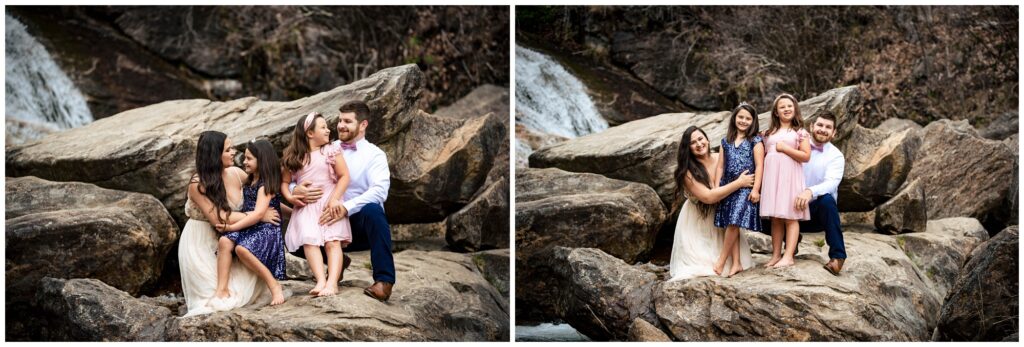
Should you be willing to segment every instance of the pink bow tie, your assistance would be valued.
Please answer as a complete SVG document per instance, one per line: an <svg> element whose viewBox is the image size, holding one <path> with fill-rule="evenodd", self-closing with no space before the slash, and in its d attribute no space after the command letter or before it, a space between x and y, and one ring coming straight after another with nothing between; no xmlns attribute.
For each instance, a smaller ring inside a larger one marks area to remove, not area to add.
<svg viewBox="0 0 1024 347"><path fill-rule="evenodd" d="M342 142L341 143L341 148L344 150L350 150L355 151L358 149L357 148L356 144L350 144Z"/></svg>
<svg viewBox="0 0 1024 347"><path fill-rule="evenodd" d="M823 151L824 145L816 145L812 143L811 146L812 151L824 152Z"/></svg>

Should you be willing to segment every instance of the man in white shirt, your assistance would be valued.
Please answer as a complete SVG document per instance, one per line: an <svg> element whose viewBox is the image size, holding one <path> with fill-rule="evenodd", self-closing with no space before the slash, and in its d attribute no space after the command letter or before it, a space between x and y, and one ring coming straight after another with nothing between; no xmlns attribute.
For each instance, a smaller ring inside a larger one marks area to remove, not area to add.
<svg viewBox="0 0 1024 347"><path fill-rule="evenodd" d="M825 240L829 247L829 262L823 267L837 277L847 257L845 249L836 200L838 187L842 179L845 165L845 158L838 148L830 143L836 133L836 120L834 115L827 111L823 114L818 116L812 126L811 153L810 160L802 165L807 188L797 196L795 203L797 210L809 209L811 220L800 222L800 232L825 232Z"/></svg>
<svg viewBox="0 0 1024 347"><path fill-rule="evenodd" d="M339 213L324 213L321 218L321 224L330 224L348 216L352 231L353 240L345 249L349 251L370 250L374 284L364 290L365 294L381 301L388 301L396 278L392 252L392 243L390 227L383 209L390 185L390 174L386 154L376 146L365 139L365 133L370 115L369 107L363 101L351 101L344 104L339 108L340 114L337 126L339 140L335 144L340 144L350 175L350 183L344 194L344 203ZM319 187L312 187L308 181L293 188L293 195L308 203L317 201L323 193ZM346 255L342 271L352 262Z"/></svg>

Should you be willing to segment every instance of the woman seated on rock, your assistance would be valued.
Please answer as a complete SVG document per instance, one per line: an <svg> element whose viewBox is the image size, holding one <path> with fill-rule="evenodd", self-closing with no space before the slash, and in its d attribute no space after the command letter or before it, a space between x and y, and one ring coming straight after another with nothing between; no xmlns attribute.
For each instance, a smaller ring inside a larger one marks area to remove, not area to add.
<svg viewBox="0 0 1024 347"><path fill-rule="evenodd" d="M251 304L260 305L270 303L271 295L266 285L259 280L257 274L236 261L218 263L216 254L219 234L209 222L232 223L242 220L247 214L239 212L243 201L242 193L243 181L248 177L243 170L232 165L235 151L226 135L216 131L206 131L200 134L196 155L196 173L189 182L185 211L189 219L183 229L178 246L178 257L181 274L181 282L188 312L185 316L189 316L233 309ZM225 298L215 298L218 267L229 268L230 277L228 285L229 296ZM261 220L278 225L279 216L274 209L269 209Z"/></svg>
<svg viewBox="0 0 1024 347"><path fill-rule="evenodd" d="M746 170L732 182L712 189L710 172L717 166L718 156L710 152L710 143L703 130L695 126L690 126L684 132L679 146L678 163L674 175L676 186L675 196L676 206L681 198L687 198L681 208L674 233L670 264L670 281L686 279L694 277L715 275L714 266L723 248L724 236L720 228L714 226L714 205L738 189L752 187L754 182L754 175ZM739 240L741 266L746 269L752 264L749 246L745 237L741 236ZM730 264L726 264L722 273L730 273Z"/></svg>

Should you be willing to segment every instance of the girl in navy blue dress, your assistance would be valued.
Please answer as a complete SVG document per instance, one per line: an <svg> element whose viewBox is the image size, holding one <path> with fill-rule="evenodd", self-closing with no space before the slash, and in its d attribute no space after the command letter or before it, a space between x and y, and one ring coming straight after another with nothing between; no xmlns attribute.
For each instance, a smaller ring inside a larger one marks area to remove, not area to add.
<svg viewBox="0 0 1024 347"><path fill-rule="evenodd" d="M223 259L230 261L232 250L244 265L256 273L268 286L272 295L271 306L283 303L285 299L282 288L277 280L285 279L285 258L282 233L279 225L258 221L268 208L275 208L280 215L281 166L280 161L272 145L266 140L255 140L248 142L243 163L245 172L249 174L248 184L243 186L244 203L241 211L248 213L246 217L230 225L218 224L216 228L225 232L221 238L218 250L218 263Z"/></svg>
<svg viewBox="0 0 1024 347"><path fill-rule="evenodd" d="M762 139L758 134L759 130L755 109L747 103L741 103L732 112L726 137L721 142L721 158L718 162L714 182L721 185L731 182L744 172L755 172L753 188L740 188L719 202L715 216L715 227L725 228L726 235L722 251L714 266L714 272L721 275L726 262L730 257L732 261L731 272L725 276L731 276L742 270L740 259L740 228L755 231L761 231L761 223L759 213L760 188L763 168L764 150Z"/></svg>

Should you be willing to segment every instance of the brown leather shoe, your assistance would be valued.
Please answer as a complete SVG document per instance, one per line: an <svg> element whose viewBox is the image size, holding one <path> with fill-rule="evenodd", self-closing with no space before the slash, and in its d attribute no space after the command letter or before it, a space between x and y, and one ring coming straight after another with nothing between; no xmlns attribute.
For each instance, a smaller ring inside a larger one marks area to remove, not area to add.
<svg viewBox="0 0 1024 347"><path fill-rule="evenodd" d="M843 266L845 259L840 259L832 258L828 263L824 265L824 268L829 271L832 275L838 276Z"/></svg>
<svg viewBox="0 0 1024 347"><path fill-rule="evenodd" d="M390 297L392 291L393 283L379 282L379 281L368 287L364 290L364 294L369 296L382 302L386 302Z"/></svg>
<svg viewBox="0 0 1024 347"><path fill-rule="evenodd" d="M350 265L352 260L349 256L343 254L343 260L342 269L339 278L339 282L343 281L345 272Z"/></svg>

